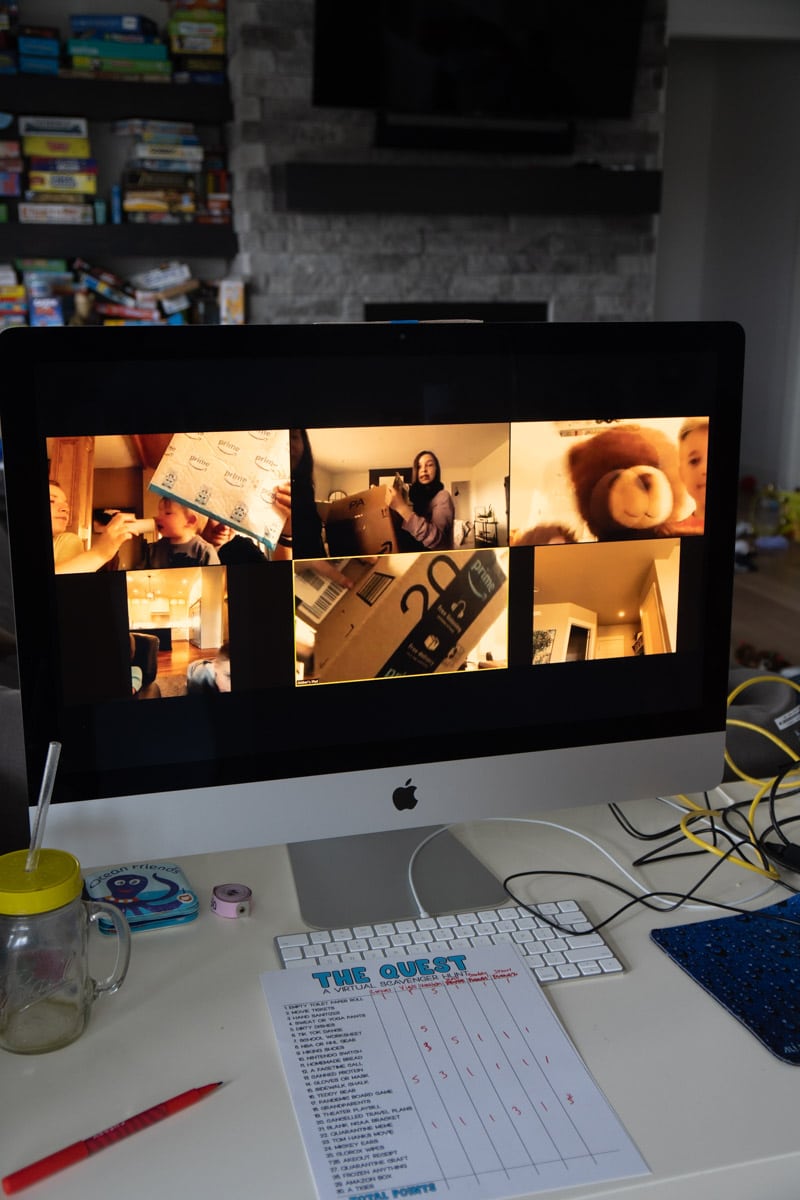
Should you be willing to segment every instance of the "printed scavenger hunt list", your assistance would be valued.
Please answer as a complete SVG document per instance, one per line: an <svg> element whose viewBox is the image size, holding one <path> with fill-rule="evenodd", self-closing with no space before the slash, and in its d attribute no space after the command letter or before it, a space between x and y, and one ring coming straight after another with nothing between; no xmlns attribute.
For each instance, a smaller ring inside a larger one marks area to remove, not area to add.
<svg viewBox="0 0 800 1200"><path fill-rule="evenodd" d="M507 947L412 959L401 955L330 969L315 964L263 974L262 983L276 1033L286 1076L320 1200L394 1200L399 1197L445 1194L477 1200L488 1200L648 1174L647 1166L572 1045L540 987L514 950Z"/></svg>

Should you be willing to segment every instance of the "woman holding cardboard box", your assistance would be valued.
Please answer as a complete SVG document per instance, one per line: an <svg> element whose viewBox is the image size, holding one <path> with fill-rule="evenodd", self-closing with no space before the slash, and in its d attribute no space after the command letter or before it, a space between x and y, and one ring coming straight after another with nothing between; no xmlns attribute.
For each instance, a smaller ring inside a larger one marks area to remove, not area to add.
<svg viewBox="0 0 800 1200"><path fill-rule="evenodd" d="M397 538L401 550L452 550L454 546L454 523L455 511L453 499L442 483L439 460L433 452L425 450L417 454L413 463L412 482L407 492L398 478L387 490L387 504L403 521Z"/></svg>

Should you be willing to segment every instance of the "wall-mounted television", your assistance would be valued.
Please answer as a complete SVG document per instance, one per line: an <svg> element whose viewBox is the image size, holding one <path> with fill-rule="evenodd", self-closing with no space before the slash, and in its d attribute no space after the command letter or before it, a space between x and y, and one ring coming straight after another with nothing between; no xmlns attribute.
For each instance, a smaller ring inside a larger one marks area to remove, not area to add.
<svg viewBox="0 0 800 1200"><path fill-rule="evenodd" d="M382 0L315 0L313 98L315 105L366 108L379 112L441 118L502 119L512 121L591 118L627 118L631 114L643 19L644 0L421 0L397 4Z"/></svg>

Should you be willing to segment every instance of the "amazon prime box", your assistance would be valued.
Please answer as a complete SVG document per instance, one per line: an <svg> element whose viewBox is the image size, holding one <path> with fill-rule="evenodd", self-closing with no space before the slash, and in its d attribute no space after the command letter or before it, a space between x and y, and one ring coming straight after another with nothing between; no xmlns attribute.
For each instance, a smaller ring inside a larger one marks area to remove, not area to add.
<svg viewBox="0 0 800 1200"><path fill-rule="evenodd" d="M325 524L329 553L336 557L389 554L397 552L396 526L401 522L386 503L385 487L373 487L332 502L328 511Z"/></svg>
<svg viewBox="0 0 800 1200"><path fill-rule="evenodd" d="M168 497L258 540L270 550L274 549L286 518L274 502L275 487L290 480L289 430L274 430L180 433L173 435L149 484L150 489L161 495Z"/></svg>
<svg viewBox="0 0 800 1200"><path fill-rule="evenodd" d="M315 639L313 680L322 683L457 671L495 622L502 622L502 642L507 643L508 549L486 549L435 553L382 555L371 565L362 565L356 585L342 593L319 622Z"/></svg>

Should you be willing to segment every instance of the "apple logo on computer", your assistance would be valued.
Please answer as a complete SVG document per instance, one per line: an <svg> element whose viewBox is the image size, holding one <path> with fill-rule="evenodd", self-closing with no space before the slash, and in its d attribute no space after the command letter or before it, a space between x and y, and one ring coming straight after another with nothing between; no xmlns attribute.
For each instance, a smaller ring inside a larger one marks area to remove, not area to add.
<svg viewBox="0 0 800 1200"><path fill-rule="evenodd" d="M392 797L394 805L400 811L414 809L419 801L416 795L416 785L412 784L411 778L408 778L403 786L398 786L394 791Z"/></svg>

